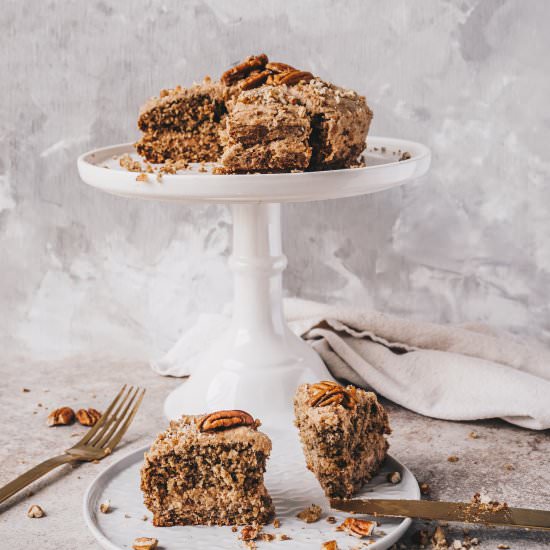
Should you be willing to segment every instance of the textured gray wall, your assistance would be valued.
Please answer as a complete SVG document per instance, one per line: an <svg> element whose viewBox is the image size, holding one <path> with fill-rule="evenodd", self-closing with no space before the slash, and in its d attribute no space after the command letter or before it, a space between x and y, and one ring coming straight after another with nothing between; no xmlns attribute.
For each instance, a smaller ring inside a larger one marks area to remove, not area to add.
<svg viewBox="0 0 550 550"><path fill-rule="evenodd" d="M139 104L163 87L189 83L207 73L214 76L241 57L262 51L364 93L375 113L371 134L407 138L427 143L434 152L432 173L421 182L374 196L285 207L285 244L290 263L285 282L288 293L318 300L351 302L399 314L442 322L485 321L550 342L550 217L549 103L550 93L550 3L544 0L294 1L158 1L150 0L30 1L2 0L0 14L0 260L0 344L3 354L55 358L87 353L115 357L150 357L161 352L203 311L218 311L231 296L231 283L225 263L230 243L230 216L223 207L144 203L107 196L80 183L74 161L79 154L91 148L135 139Z"/></svg>

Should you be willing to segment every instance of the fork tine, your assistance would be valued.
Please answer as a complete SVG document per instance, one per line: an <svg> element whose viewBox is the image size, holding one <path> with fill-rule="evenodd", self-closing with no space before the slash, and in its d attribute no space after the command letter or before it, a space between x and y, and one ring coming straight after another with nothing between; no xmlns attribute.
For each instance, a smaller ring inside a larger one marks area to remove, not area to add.
<svg viewBox="0 0 550 550"><path fill-rule="evenodd" d="M121 396L126 389L127 385L125 383L122 388L98 421L86 434L83 438L78 441L76 445L83 445L87 443L99 430L106 420L111 411L114 407Z"/></svg>
<svg viewBox="0 0 550 550"><path fill-rule="evenodd" d="M147 390L143 389L138 399L126 420L112 439L112 440L107 443L107 447L111 452L120 441L128 429L136 414L140 406L146 391Z"/></svg>
<svg viewBox="0 0 550 550"><path fill-rule="evenodd" d="M87 444L91 446L96 446L97 442L102 439L104 435L114 423L118 423L122 412L123 408L128 401L131 397L132 393L134 393L134 387L130 386L123 399L119 403L117 407L106 421L101 430L95 433L93 437L89 440Z"/></svg>
<svg viewBox="0 0 550 550"><path fill-rule="evenodd" d="M90 444L96 447L103 447L104 443L110 439L118 427L122 423L140 390L138 386L133 392L131 397L125 404L125 408L120 413L118 410L114 420L107 428L107 425L100 435L99 435L92 440Z"/></svg>

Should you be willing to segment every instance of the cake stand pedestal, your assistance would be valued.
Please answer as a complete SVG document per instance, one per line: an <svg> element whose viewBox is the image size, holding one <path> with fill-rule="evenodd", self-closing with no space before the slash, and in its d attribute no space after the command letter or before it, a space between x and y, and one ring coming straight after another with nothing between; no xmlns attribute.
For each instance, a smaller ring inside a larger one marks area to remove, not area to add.
<svg viewBox="0 0 550 550"><path fill-rule="evenodd" d="M173 175L165 175L161 184L151 174L149 183L136 182L136 174L119 168L117 158L124 154L130 154L138 159L129 143L88 152L77 159L80 177L87 183L104 191L122 196L154 200L198 201L231 203L233 219L233 253L228 263L234 275L234 301L231 327L202 357L193 370L192 376L168 396L163 407L167 417L174 418L182 414L197 414L218 409L243 409L262 419L263 424L275 428L291 425L293 394L300 383L332 378L317 354L288 328L284 318L282 304L282 273L287 264L281 245L281 203L323 200L367 194L397 186L423 175L428 170L431 154L425 146L411 141L370 137L365 168L290 174L216 175L189 170ZM409 153L406 160L398 161L404 152Z"/></svg>

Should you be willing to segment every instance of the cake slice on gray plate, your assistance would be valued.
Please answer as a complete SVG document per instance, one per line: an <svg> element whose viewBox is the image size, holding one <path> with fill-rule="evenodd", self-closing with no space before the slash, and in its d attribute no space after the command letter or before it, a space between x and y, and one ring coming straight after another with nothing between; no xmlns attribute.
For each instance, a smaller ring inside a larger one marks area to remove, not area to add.
<svg viewBox="0 0 550 550"><path fill-rule="evenodd" d="M146 507L153 513L153 525L158 526L189 525L241 525L253 523L266 524L275 512L272 501L264 485L263 477L271 448L271 442L268 436L257 429L260 423L244 411L232 410L216 412L200 416L184 416L170 423L170 427L158 436L147 453L141 471L141 487Z"/></svg>
<svg viewBox="0 0 550 550"><path fill-rule="evenodd" d="M387 414L374 393L351 386L342 386L334 382L324 381L316 384L302 384L297 390L294 401L295 423L298 428L307 465L317 478L327 496L333 498L349 498L377 473L386 456L388 445L385 435L391 433Z"/></svg>

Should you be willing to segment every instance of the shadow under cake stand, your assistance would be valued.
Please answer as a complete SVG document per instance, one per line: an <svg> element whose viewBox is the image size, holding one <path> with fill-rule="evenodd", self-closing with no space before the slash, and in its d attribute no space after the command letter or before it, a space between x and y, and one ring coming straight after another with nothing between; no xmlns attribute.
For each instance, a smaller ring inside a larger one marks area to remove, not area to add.
<svg viewBox="0 0 550 550"><path fill-rule="evenodd" d="M413 180L426 173L430 164L430 150L422 144L398 139L369 137L365 158L367 166L363 168L316 172L272 174L222 175L199 172L197 167L170 175L164 175L160 183L152 173L148 182L136 182L137 174L120 168L118 158L125 153L140 161L131 144L115 145L86 153L78 158L78 170L83 181L103 191L124 197L166 201L223 203L231 204L233 220L233 249L229 264L234 276L233 316L230 328L202 357L193 370L192 376L167 397L164 406L165 415L171 419L184 414L198 414L219 409L243 409L260 418L265 426L280 427L291 425L293 396L298 384L332 378L316 352L289 329L284 318L282 300L282 273L288 263L281 246L281 203L316 201L357 196L385 190Z"/></svg>

